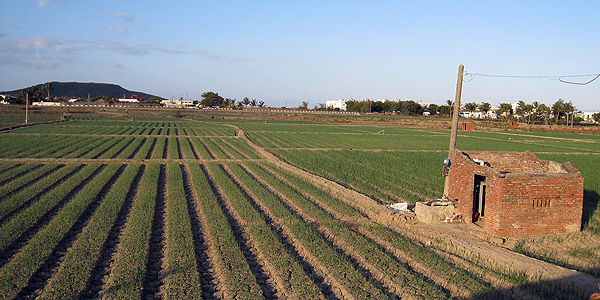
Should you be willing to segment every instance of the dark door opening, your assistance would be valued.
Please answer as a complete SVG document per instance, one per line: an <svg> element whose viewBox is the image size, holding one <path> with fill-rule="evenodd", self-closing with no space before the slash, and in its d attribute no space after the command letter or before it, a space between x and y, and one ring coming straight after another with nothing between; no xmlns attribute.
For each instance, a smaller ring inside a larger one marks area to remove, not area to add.
<svg viewBox="0 0 600 300"><path fill-rule="evenodd" d="M475 174L474 177L473 203L473 223L484 217L485 213L485 207L486 185L486 176L479 175Z"/></svg>

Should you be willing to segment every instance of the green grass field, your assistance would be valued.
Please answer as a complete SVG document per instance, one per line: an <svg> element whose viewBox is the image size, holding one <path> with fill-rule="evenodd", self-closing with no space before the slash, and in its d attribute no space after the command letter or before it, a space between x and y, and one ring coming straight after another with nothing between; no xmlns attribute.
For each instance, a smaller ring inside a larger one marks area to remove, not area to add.
<svg viewBox="0 0 600 300"><path fill-rule="evenodd" d="M372 299L513 298L508 286L518 285L533 295L543 296L563 288L546 286L541 290L529 278L506 269L486 269L470 257L446 253L367 217L362 209L330 189L291 172L260 152L266 150L287 163L366 195L374 205L422 201L439 198L443 192L442 161L447 154L449 132L437 129L383 125L329 124L316 121L256 119L184 119L146 116L129 119L95 114L91 116L71 115L66 122L16 129L0 133L0 297L53 299L96 298L143 299L150 297L181 299L282 298L305 299ZM572 162L585 176L584 232L541 241L562 251L544 252L539 239L521 239L517 251L596 276L600 259L600 206L598 202L600 191L600 139L596 135L479 131L459 132L457 148L467 151L532 151L543 159ZM14 116L1 117L9 124ZM573 292L572 299L583 296Z"/></svg>

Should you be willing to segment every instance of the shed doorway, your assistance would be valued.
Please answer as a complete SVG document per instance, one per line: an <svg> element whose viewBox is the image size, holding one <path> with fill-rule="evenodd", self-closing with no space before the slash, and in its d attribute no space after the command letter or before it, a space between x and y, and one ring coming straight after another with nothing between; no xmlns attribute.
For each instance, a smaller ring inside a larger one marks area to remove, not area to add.
<svg viewBox="0 0 600 300"><path fill-rule="evenodd" d="M485 208L486 186L486 176L479 175L475 174L474 177L473 201L473 213L472 218L474 223L481 219L485 216Z"/></svg>

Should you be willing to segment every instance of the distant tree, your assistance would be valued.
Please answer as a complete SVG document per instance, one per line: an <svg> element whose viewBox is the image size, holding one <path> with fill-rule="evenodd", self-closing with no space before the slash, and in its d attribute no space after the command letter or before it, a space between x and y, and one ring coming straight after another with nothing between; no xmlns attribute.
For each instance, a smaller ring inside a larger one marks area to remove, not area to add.
<svg viewBox="0 0 600 300"><path fill-rule="evenodd" d="M469 103L466 103L465 105L465 109L470 112L472 112L476 111L477 107L478 107L477 103L473 102Z"/></svg>
<svg viewBox="0 0 600 300"><path fill-rule="evenodd" d="M245 107L249 105L250 103L250 101L248 97L244 97L242 101L241 102Z"/></svg>
<svg viewBox="0 0 600 300"><path fill-rule="evenodd" d="M222 105L226 102L225 101L222 97L217 94L219 93L211 92L206 92L201 95L202 99L203 98L200 103L202 106L209 107L224 106Z"/></svg>
<svg viewBox="0 0 600 300"><path fill-rule="evenodd" d="M47 92L47 100L50 101L51 101L50 95L50 91L54 88L53 87L51 82L47 82L43 84L43 90Z"/></svg>
<svg viewBox="0 0 600 300"><path fill-rule="evenodd" d="M236 100L237 99L225 98L225 104L223 104L227 107L234 107Z"/></svg>
<svg viewBox="0 0 600 300"><path fill-rule="evenodd" d="M251 107L255 107L257 106L257 102L256 99L251 99L253 100L250 100L249 104Z"/></svg>
<svg viewBox="0 0 600 300"><path fill-rule="evenodd" d="M574 122L575 116L576 108L570 101L567 103L565 103L564 109L566 113L567 119L567 126L569 126L569 118L571 123L570 127L571 126L572 127ZM570 114L570 118L569 116Z"/></svg>
<svg viewBox="0 0 600 300"><path fill-rule="evenodd" d="M435 104L430 104L427 109L431 116L432 115L437 115L439 111L439 106Z"/></svg>
<svg viewBox="0 0 600 300"><path fill-rule="evenodd" d="M151 97L153 98L148 98L150 99L146 100L146 102L155 103L159 103L163 100L161 98L157 97Z"/></svg>
<svg viewBox="0 0 600 300"><path fill-rule="evenodd" d="M559 121L566 112L566 104L563 99L559 99L553 104L551 110L554 116L556 125L557 124L559 124Z"/></svg>
<svg viewBox="0 0 600 300"><path fill-rule="evenodd" d="M402 114L409 115L420 115L422 114L424 110L422 106L416 102L412 100L407 100L409 101L402 101L400 106L400 110Z"/></svg>
<svg viewBox="0 0 600 300"><path fill-rule="evenodd" d="M31 87L21 90L17 96L17 103L24 104L25 104L27 100L27 96L28 96L29 104L33 102L39 101L43 100L43 91L37 86L31 86Z"/></svg>
<svg viewBox="0 0 600 300"><path fill-rule="evenodd" d="M594 113L592 116L592 117L596 122L600 123L600 113Z"/></svg>
<svg viewBox="0 0 600 300"><path fill-rule="evenodd" d="M500 106L497 114L505 117L510 117L513 113L512 105L508 103L500 103Z"/></svg>
<svg viewBox="0 0 600 300"><path fill-rule="evenodd" d="M454 101L453 101L449 99L446 100L446 104L448 107L448 113L450 118L452 118L452 116L454 109Z"/></svg>
<svg viewBox="0 0 600 300"><path fill-rule="evenodd" d="M308 109L308 102L304 101L302 101L301 105L297 108L301 109Z"/></svg>
<svg viewBox="0 0 600 300"><path fill-rule="evenodd" d="M540 116L543 115L544 123L546 125L548 125L548 116L551 111L549 107L546 105L542 103L541 105L540 103L536 109L536 113L540 115Z"/></svg>
<svg viewBox="0 0 600 300"><path fill-rule="evenodd" d="M524 118L526 110L526 103L522 100L520 100L517 105L517 106L515 110L515 114L521 118Z"/></svg>
<svg viewBox="0 0 600 300"><path fill-rule="evenodd" d="M265 102L263 101L259 101L258 103L258 107L262 108L263 106L264 108Z"/></svg>
<svg viewBox="0 0 600 300"><path fill-rule="evenodd" d="M486 113L491 110L491 104L486 102L482 102L482 104L478 105L478 109L483 112Z"/></svg>

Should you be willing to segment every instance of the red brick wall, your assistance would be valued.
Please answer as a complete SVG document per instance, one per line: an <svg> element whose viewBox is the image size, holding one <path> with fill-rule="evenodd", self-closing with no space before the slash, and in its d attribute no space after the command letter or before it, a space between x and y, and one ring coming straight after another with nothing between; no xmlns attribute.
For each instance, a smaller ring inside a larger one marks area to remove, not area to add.
<svg viewBox="0 0 600 300"><path fill-rule="evenodd" d="M580 230L583 200L583 178L577 170L573 168L570 173L557 173L541 174L540 169L548 165L547 161L540 160L533 154L527 152L523 153L505 152L488 152L468 153L471 158L477 158L491 161L492 167L481 166L472 162L459 151L450 156L452 165L449 172L450 182L448 194L451 199L459 201L457 208L467 222L471 222L473 203L474 174L485 175L487 186L485 208L485 228L487 232L495 236L518 236L560 233ZM501 160L506 164L519 164L518 171L537 171L533 173L518 172L501 175L494 166L495 161L497 166Z"/></svg>

